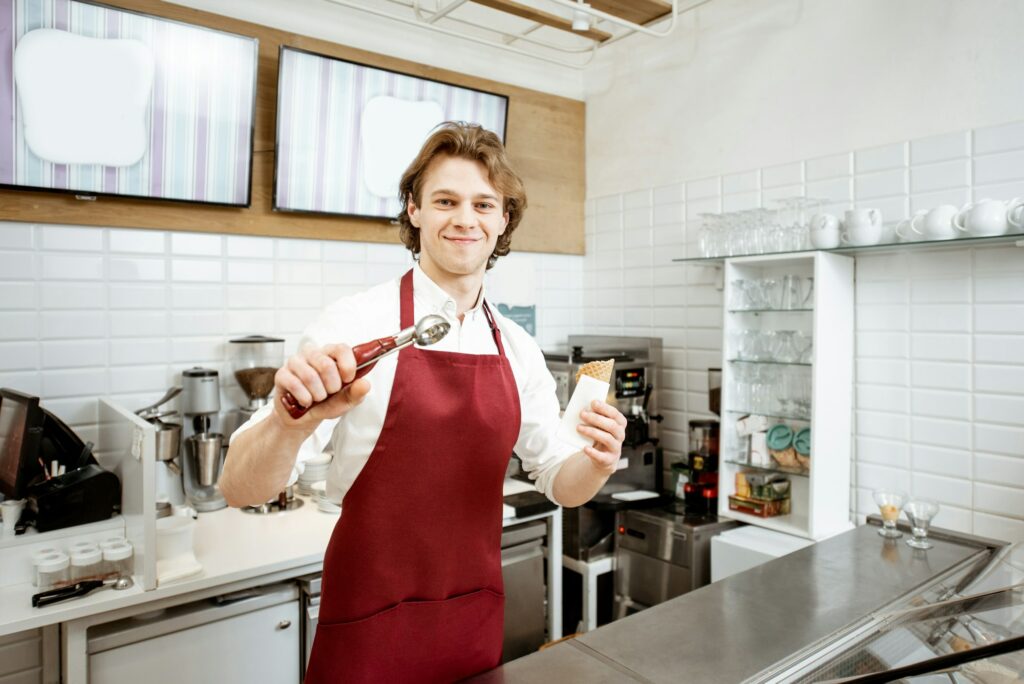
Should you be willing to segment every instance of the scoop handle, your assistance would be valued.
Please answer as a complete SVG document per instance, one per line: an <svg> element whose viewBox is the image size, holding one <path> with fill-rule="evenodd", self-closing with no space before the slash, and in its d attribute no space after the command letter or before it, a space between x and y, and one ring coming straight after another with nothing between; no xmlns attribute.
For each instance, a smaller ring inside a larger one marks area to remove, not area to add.
<svg viewBox="0 0 1024 684"><path fill-rule="evenodd" d="M369 372L373 367L378 359L386 353L395 349L396 345L395 336L391 336L370 341L351 348L356 361L357 369L353 381ZM315 402L307 407L300 405L291 393L286 391L282 395L281 400L286 410L293 419L299 419L313 407L320 402ZM352 382L342 384L342 390ZM327 397L324 401L330 398L333 394Z"/></svg>

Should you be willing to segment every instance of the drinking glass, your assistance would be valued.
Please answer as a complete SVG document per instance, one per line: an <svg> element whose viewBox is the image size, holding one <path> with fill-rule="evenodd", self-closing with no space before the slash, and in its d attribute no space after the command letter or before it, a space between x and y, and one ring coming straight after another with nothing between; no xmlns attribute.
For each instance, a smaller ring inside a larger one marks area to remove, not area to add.
<svg viewBox="0 0 1024 684"><path fill-rule="evenodd" d="M902 537L902 533L897 528L897 521L907 498L904 493L890 490L877 490L873 492L874 501L879 508L884 525L878 530L878 534L883 537L893 539Z"/></svg>
<svg viewBox="0 0 1024 684"><path fill-rule="evenodd" d="M806 284L806 288L803 295L802 303L800 308L808 309L813 308L813 303L814 299L813 294L814 277L806 277L805 280Z"/></svg>
<svg viewBox="0 0 1024 684"><path fill-rule="evenodd" d="M783 363L793 363L799 361L800 355L794 343L795 331L776 331L774 334L774 343L772 347L772 354L773 360Z"/></svg>
<svg viewBox="0 0 1024 684"><path fill-rule="evenodd" d="M742 310L748 308L746 298L747 280L738 279L731 282L730 308L734 310Z"/></svg>
<svg viewBox="0 0 1024 684"><path fill-rule="evenodd" d="M811 363L813 354L813 339L811 335L800 331L795 331L792 340L794 348L797 353L797 361L800 363Z"/></svg>
<svg viewBox="0 0 1024 684"><path fill-rule="evenodd" d="M798 418L806 419L810 419L811 415L811 399L812 393L811 378L811 374L807 368L790 368L796 378L797 388L794 397L796 411L795 414Z"/></svg>
<svg viewBox="0 0 1024 684"><path fill-rule="evenodd" d="M939 504L929 500L913 500L906 503L903 509L911 523L913 536L905 542L913 548L925 550L934 547L927 539L928 529L931 521L939 511Z"/></svg>

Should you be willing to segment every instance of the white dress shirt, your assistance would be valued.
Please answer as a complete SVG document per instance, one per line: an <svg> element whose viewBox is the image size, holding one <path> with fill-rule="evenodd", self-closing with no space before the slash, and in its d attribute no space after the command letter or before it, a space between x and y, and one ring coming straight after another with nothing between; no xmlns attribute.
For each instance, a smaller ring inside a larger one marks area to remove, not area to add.
<svg viewBox="0 0 1024 684"><path fill-rule="evenodd" d="M491 304L490 309L500 334L519 392L521 424L514 450L537 489L554 502L553 482L563 463L576 449L554 437L561 418L554 380L534 339L517 324L504 317ZM398 354L380 360L366 376L372 387L362 402L339 419L325 420L301 446L289 483L294 483L303 470L305 461L322 453L334 454L326 481L326 497L339 504L369 459L382 429L394 381ZM320 347L334 343L354 345L395 334L400 328L400 277L355 295L341 298L328 306L304 332L299 344ZM497 349L482 306L483 292L475 307L465 313L463 321L457 320L455 300L423 272L417 263L413 268L414 320L429 314L442 315L452 326L445 338L422 350L496 355ZM233 434L240 433L268 416L273 407L269 404L260 409ZM419 448L423 458L432 458L431 445L426 443Z"/></svg>

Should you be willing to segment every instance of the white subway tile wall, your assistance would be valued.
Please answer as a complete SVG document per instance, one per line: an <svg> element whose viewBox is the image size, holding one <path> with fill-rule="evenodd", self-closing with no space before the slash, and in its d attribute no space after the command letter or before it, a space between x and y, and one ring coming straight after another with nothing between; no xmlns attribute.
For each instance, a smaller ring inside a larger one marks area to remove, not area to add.
<svg viewBox="0 0 1024 684"><path fill-rule="evenodd" d="M181 382L180 371L198 365L220 370L223 411L236 407L244 400L227 363L227 340L252 333L284 337L287 353L292 353L303 328L331 301L401 274L412 264L409 252L401 245L285 239L106 228L0 223L0 385L42 397L43 405L66 421L85 439L96 441L96 396L111 396L129 408L143 407L160 397L167 388ZM536 276L538 341L544 349L564 348L566 337L582 327L583 258L569 255L513 254L510 258L530 260ZM650 191L629 200L647 208L647 239L633 237L635 267L650 269ZM681 185L673 197L681 202ZM615 227L621 243L621 225Z"/></svg>
<svg viewBox="0 0 1024 684"><path fill-rule="evenodd" d="M870 492L875 487L896 487L941 503L936 525L1008 540L1024 540L1024 317L1024 249L1011 246L958 247L856 257L856 387L852 512L857 518L876 511ZM584 324L586 333L662 336L665 354L659 384L662 441L671 460L686 450L687 421L708 417L706 368L721 366L721 274L713 265L672 264L676 245L686 246L686 256L696 256L700 214L773 205L776 200L799 195L829 199L828 210L840 213L850 207L877 207L890 226L920 210L990 197L1007 200L1024 195L1024 122L967 131L962 131L672 185L629 194L594 198L588 202L588 233L598 232L584 259ZM640 199L650 196L654 225L650 267L643 266L648 225L626 214L646 207ZM620 302L611 292L621 284L624 294Z"/></svg>

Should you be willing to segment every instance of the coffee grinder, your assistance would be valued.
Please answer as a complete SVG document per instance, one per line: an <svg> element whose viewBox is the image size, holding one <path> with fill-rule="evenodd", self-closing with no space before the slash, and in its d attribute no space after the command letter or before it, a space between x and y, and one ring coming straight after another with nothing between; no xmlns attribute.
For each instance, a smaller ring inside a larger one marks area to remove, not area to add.
<svg viewBox="0 0 1024 684"><path fill-rule="evenodd" d="M240 408L240 424L245 422L260 408L268 403L269 397L274 387L274 378L277 371L282 365L284 360L284 339L254 335L229 340L229 356L233 373L240 387L248 399L248 405Z"/></svg>
<svg viewBox="0 0 1024 684"><path fill-rule="evenodd" d="M226 507L227 503L219 491L217 483L223 463L223 435L212 431L213 420L220 411L220 393L219 376L216 370L196 367L182 372L183 390L182 413L191 420L192 434L186 438L183 465L183 484L186 498L198 512L208 512Z"/></svg>

